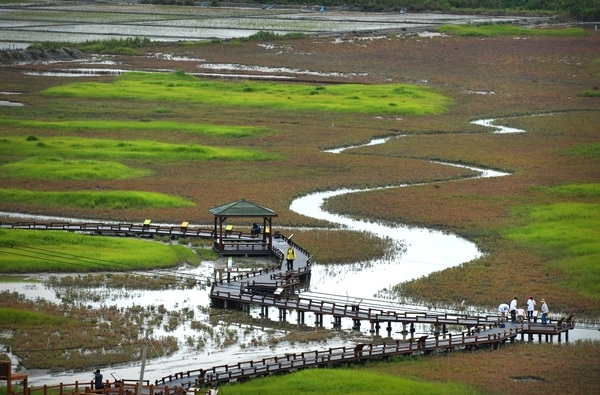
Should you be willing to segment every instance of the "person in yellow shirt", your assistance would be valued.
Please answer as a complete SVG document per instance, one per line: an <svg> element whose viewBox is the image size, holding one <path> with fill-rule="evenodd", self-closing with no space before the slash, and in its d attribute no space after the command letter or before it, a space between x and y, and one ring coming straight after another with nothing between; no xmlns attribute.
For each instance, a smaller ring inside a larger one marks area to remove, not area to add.
<svg viewBox="0 0 600 395"><path fill-rule="evenodd" d="M293 264L296 257L295 249L290 245L288 249L286 254L287 264L287 270L293 270Z"/></svg>

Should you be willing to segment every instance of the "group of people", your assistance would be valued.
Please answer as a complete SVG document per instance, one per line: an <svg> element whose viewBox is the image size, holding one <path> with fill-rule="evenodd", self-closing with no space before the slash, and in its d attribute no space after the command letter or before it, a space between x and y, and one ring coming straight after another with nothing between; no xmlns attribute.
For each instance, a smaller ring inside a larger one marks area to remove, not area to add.
<svg viewBox="0 0 600 395"><path fill-rule="evenodd" d="M503 322L507 320L507 313L510 313L511 322L516 322L523 323L526 319L531 322L534 318L534 313L536 309L536 302L533 298L533 296L529 296L527 303L527 311L526 311L518 306L518 298L516 297L511 301L510 305L505 303L500 304L498 309L501 316L501 321ZM540 303L541 323L545 325L547 322L549 310L545 299L542 299Z"/></svg>

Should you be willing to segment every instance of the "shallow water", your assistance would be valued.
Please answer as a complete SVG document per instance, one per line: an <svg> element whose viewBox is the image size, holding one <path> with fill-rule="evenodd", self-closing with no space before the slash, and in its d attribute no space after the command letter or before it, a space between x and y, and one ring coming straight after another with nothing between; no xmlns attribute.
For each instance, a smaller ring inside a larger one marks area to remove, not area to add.
<svg viewBox="0 0 600 395"><path fill-rule="evenodd" d="M229 39L247 37L263 30L283 34L294 32L321 34L338 34L346 32L385 32L393 31L405 33L413 29L421 33L447 23L520 22L519 18L507 16L458 15L430 13L401 14L392 12L371 13L349 12L334 8L327 8L325 12L315 12L308 7L263 10L259 8L227 7L157 7L150 5L121 5L102 3L70 4L59 2L38 7L13 5L3 11L3 17L0 21L1 36L0 49L23 48L34 42L77 42L134 37L145 37L155 41L164 41ZM547 22L548 18L532 18L528 19L539 24Z"/></svg>

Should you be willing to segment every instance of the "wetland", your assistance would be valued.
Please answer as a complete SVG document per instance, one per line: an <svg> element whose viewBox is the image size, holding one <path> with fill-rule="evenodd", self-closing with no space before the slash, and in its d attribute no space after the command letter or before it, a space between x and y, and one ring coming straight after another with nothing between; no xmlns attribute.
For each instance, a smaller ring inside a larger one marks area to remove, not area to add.
<svg viewBox="0 0 600 395"><path fill-rule="evenodd" d="M597 97L583 95L598 87L597 31L577 36L552 37L515 34L479 38L426 33L436 25L413 30L373 24L364 30L352 27L289 40L212 40L195 43L187 41L153 42L135 54L90 54L76 62L28 62L1 66L3 96L21 104L0 106L4 126L1 137L6 140L34 135L41 141L69 137L81 139L146 140L172 144L260 150L276 160L231 161L227 160L117 158L121 162L146 174L124 180L40 179L0 176L1 188L43 192L59 191L118 190L157 192L194 201L195 205L184 207L126 207L51 205L7 199L0 202L4 219L15 213L43 218L74 218L97 221L141 222L146 217L162 223L211 223L207 209L242 197L276 210L278 226L315 255L313 277L306 291L422 305L426 308L466 308L474 313L493 312L498 304L515 296L546 298L554 312L576 312L580 324L590 327L581 338L594 338L598 321L597 268L587 269L595 251L585 240L573 239L589 253L566 253L552 236L543 239L528 226L546 218L545 229L558 218L576 218L578 223L563 223L572 235L575 228L594 236L594 226L585 218L598 218L597 124L600 119ZM116 286L122 279L118 273L72 274L71 282L48 275L33 276L36 282L6 282L2 307L44 305L43 298L62 313L102 329L107 342L115 332L96 323L109 322L127 342L115 352L123 359L103 363L104 369L118 371L121 377L137 376L140 364L125 362L137 358L142 323L153 323L157 350L147 376L190 369L190 363L215 365L304 349L326 348L372 338L370 333L303 328L294 323L269 322L252 310L250 316L209 309L206 283L220 272L222 262L202 259L198 263L158 271L135 271L126 276L128 285ZM120 98L48 96L44 91L73 85L73 75L84 84L109 84L126 71L156 71L167 73L179 70L198 77L229 81L291 80L313 88L343 84L414 84L451 98L451 104L440 114L391 113L247 106L156 99L142 101ZM133 121L145 124L156 122L225 125L232 128L252 127L267 133L230 136L183 131L177 127L130 128ZM75 368L48 365L31 378L31 382L55 381L51 374L69 374L65 381L92 376ZM381 257L373 261L353 259L369 244L372 233L393 242L381 246ZM71 334L54 344L71 349L71 366L86 364L75 358L79 339ZM33 154L5 151L0 166L11 165ZM526 133L494 133L489 123L506 126ZM476 169L491 169L501 176L479 177ZM396 15L376 15L377 23L398 19ZM326 255L333 244L342 263ZM165 37L175 21L150 38ZM405 227L422 236L413 240L402 232ZM340 15L318 15L322 27L325 19L339 20ZM46 122L45 126L13 123L17 120ZM249 270L255 263L241 261L238 270ZM87 38L104 32L96 28L80 36ZM52 28L47 33L68 37L66 31ZM141 289L153 280L160 290ZM80 121L67 129L57 122ZM533 238L524 238L516 229L526 230ZM458 241L447 245L436 237ZM359 235L348 243L346 233ZM91 130L83 121L98 123ZM357 193L337 195L341 189ZM98 126L109 121L116 127Z"/></svg>

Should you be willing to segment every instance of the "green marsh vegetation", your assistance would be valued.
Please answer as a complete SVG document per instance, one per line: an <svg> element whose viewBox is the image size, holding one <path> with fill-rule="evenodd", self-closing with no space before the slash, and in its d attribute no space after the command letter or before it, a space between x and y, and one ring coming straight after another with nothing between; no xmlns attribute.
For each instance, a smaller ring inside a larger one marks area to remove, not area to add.
<svg viewBox="0 0 600 395"><path fill-rule="evenodd" d="M117 271L125 271L171 267L184 263L199 264L199 256L188 248L178 245L167 245L146 240L87 236L68 232L45 231L9 230L1 229L0 234L0 247L3 252L0 257L0 272L5 273L73 272Z"/></svg>
<svg viewBox="0 0 600 395"><path fill-rule="evenodd" d="M573 290L583 296L593 298L600 298L600 271L597 266L600 259L600 204L596 203L566 202L547 205L538 205L530 207L520 207L515 214L525 225L507 230L505 236L527 247L543 257L549 267L564 274L560 283L566 288ZM545 189L547 193L573 197L574 199L587 198L597 201L600 196L600 184L585 184L581 185L564 185Z"/></svg>
<svg viewBox="0 0 600 395"><path fill-rule="evenodd" d="M322 369L307 369L291 374L256 379L247 383L222 387L227 394L279 394L287 392L302 394L362 394L367 393L396 394L472 394L481 394L481 391L463 384L426 382L377 372L354 369Z"/></svg>
<svg viewBox="0 0 600 395"><path fill-rule="evenodd" d="M444 113L452 103L450 99L426 87L411 85L392 84L376 85L345 84L333 85L314 85L262 82L241 82L201 80L193 76L182 73L164 74L126 73L110 83L77 83L48 88L43 94L53 97L59 97L109 99L121 99L152 101L198 103L227 106L260 107L289 111L350 112L350 113L392 115L404 114L419 115Z"/></svg>
<svg viewBox="0 0 600 395"><path fill-rule="evenodd" d="M0 178L7 178L38 179L50 180L54 179L59 180L92 180L107 179L118 180L122 179L144 177L153 174L151 170L134 169L117 162L111 161L87 160L68 160L55 157L34 157L11 163L0 165Z"/></svg>
<svg viewBox="0 0 600 395"><path fill-rule="evenodd" d="M585 29L581 28L550 29L534 28L528 28L520 27L508 24L503 24L483 23L485 24L467 25L446 25L436 28L437 32L458 36L487 37L492 37L500 35L536 36L551 36L560 37L585 36L589 34Z"/></svg>
<svg viewBox="0 0 600 395"><path fill-rule="evenodd" d="M144 208L181 207L190 207L196 204L186 199L153 192L119 191L100 191L48 192L9 189L0 189L0 201L8 203L13 202L18 202L25 205L40 205L64 207L85 208L89 209L100 208L121 209Z"/></svg>
<svg viewBox="0 0 600 395"><path fill-rule="evenodd" d="M259 136L277 132L266 128L261 128L240 126L214 125L205 125L193 123L187 123L168 121L159 121L146 118L138 121L83 120L59 121L17 120L0 119L0 125L31 130L41 129L62 130L69 130L78 132L103 130L112 131L118 130L123 132L148 131L162 131L167 130L179 132L192 133L217 137L248 137ZM156 112L168 112L168 109L160 108L156 108Z"/></svg>
<svg viewBox="0 0 600 395"><path fill-rule="evenodd" d="M0 153L5 157L29 157L38 156L80 159L95 159L126 160L135 159L147 161L169 161L216 160L249 161L273 160L279 158L251 149L240 149L225 147L214 147L191 144L173 144L143 140L118 140L72 137L55 137L37 138L26 138L8 137L2 138L0 142Z"/></svg>

